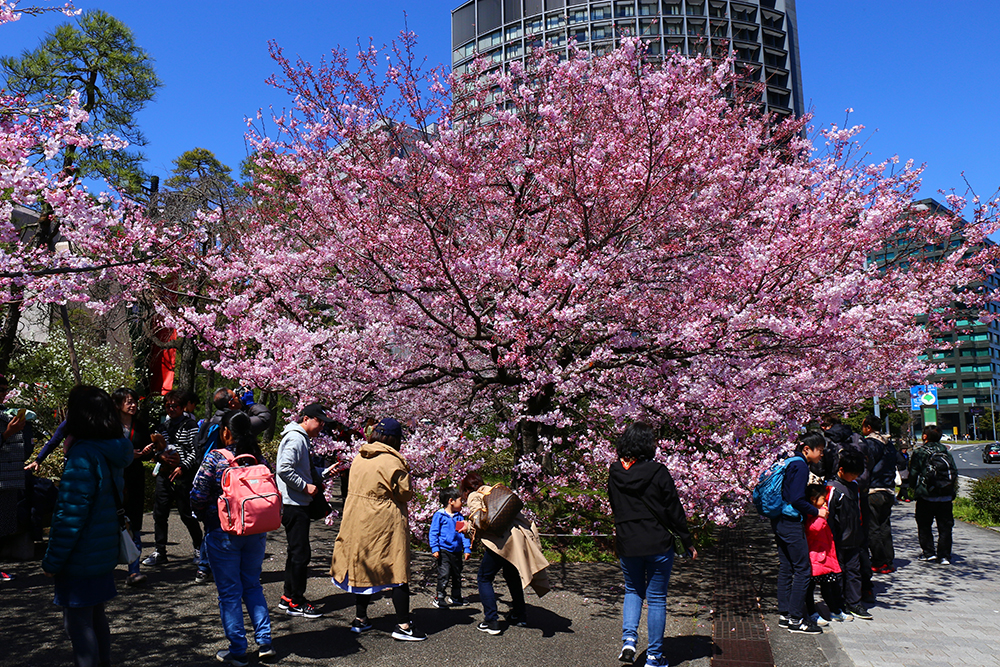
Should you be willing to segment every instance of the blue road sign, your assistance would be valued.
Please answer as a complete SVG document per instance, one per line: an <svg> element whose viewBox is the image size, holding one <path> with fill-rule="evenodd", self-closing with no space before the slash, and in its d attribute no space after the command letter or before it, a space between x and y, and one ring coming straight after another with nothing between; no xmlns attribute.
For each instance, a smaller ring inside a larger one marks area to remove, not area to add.
<svg viewBox="0 0 1000 667"><path fill-rule="evenodd" d="M923 408L931 407L938 408L938 394L937 387L928 385L918 385L910 388L911 411L919 411Z"/></svg>

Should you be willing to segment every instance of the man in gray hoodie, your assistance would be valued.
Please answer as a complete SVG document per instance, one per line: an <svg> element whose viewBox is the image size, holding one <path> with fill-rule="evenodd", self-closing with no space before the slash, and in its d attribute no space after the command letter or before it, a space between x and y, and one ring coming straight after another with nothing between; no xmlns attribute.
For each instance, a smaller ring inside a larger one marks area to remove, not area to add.
<svg viewBox="0 0 1000 667"><path fill-rule="evenodd" d="M284 428L277 455L277 473L278 485L283 501L282 523L286 531L287 551L285 569L284 592L278 606L289 615L318 619L321 615L306 598L307 570L311 557L309 537L310 520L307 509L313 497L320 489L313 483L313 476L309 448L311 438L317 436L326 424L333 421L321 403L312 403L303 408L299 415L297 423L290 423Z"/></svg>

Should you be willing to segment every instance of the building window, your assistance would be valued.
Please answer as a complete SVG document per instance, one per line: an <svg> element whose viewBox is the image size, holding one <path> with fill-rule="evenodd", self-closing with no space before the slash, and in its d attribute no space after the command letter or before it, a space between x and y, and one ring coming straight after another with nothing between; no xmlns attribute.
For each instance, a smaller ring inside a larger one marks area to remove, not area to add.
<svg viewBox="0 0 1000 667"><path fill-rule="evenodd" d="M591 19L592 21L608 19L612 18L611 5L596 5L591 8Z"/></svg>
<svg viewBox="0 0 1000 667"><path fill-rule="evenodd" d="M549 14L546 18L546 29L554 29L562 27L565 25L565 15L561 13L555 14Z"/></svg>
<svg viewBox="0 0 1000 667"><path fill-rule="evenodd" d="M620 1L615 2L615 17L618 18L635 17L635 4L630 0Z"/></svg>
<svg viewBox="0 0 1000 667"><path fill-rule="evenodd" d="M741 27L733 26L733 38L739 40L747 42L757 42L757 30Z"/></svg>
<svg viewBox="0 0 1000 667"><path fill-rule="evenodd" d="M636 33L636 25L634 20L632 21L625 20L623 21L617 21L615 25L616 32L619 37L626 36L634 36Z"/></svg>
<svg viewBox="0 0 1000 667"><path fill-rule="evenodd" d="M756 8L734 3L732 6L732 19L748 23L756 23Z"/></svg>
<svg viewBox="0 0 1000 667"><path fill-rule="evenodd" d="M683 34L682 27L682 23L679 21L669 21L664 23L663 29L665 34L672 35L679 35Z"/></svg>
<svg viewBox="0 0 1000 667"><path fill-rule="evenodd" d="M640 0L639 5L639 14L642 16L654 16L658 14L658 2L655 0Z"/></svg>
<svg viewBox="0 0 1000 667"><path fill-rule="evenodd" d="M523 31L521 26L519 22L519 24L507 28L505 34L505 40L508 41L519 39L523 36Z"/></svg>
<svg viewBox="0 0 1000 667"><path fill-rule="evenodd" d="M704 21L695 21L689 20L687 24L687 34L691 36L704 36L706 33Z"/></svg>
<svg viewBox="0 0 1000 667"><path fill-rule="evenodd" d="M526 21L525 24L525 30L526 34L531 35L541 33L543 26L543 20L540 16Z"/></svg>
<svg viewBox="0 0 1000 667"><path fill-rule="evenodd" d="M575 42L579 44L583 43L588 41L588 29L584 27L582 28L571 29L569 33L569 38L571 42Z"/></svg>
<svg viewBox="0 0 1000 667"><path fill-rule="evenodd" d="M478 48L480 51L484 51L501 44L501 32L497 30L480 38L478 42Z"/></svg>
<svg viewBox="0 0 1000 667"><path fill-rule="evenodd" d="M589 15L587 9L577 9L569 11L568 20L569 24L586 23L589 19Z"/></svg>
<svg viewBox="0 0 1000 667"><path fill-rule="evenodd" d="M709 16L716 18L726 18L726 6L725 2L721 2L709 1Z"/></svg>
<svg viewBox="0 0 1000 667"><path fill-rule="evenodd" d="M605 23L603 24L596 24L592 26L592 40L596 41L613 38L613 29L611 24Z"/></svg>
<svg viewBox="0 0 1000 667"><path fill-rule="evenodd" d="M686 6L686 10L687 15L692 16L704 16L704 4L693 4L689 1Z"/></svg>
<svg viewBox="0 0 1000 667"><path fill-rule="evenodd" d="M640 19L640 35L646 36L659 35L659 26L657 20L645 19Z"/></svg>

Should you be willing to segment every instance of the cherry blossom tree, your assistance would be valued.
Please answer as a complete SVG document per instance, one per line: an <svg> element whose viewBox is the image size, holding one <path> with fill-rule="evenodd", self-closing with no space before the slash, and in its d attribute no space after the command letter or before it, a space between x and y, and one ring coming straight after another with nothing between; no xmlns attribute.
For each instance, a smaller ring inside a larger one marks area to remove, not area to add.
<svg viewBox="0 0 1000 667"><path fill-rule="evenodd" d="M930 370L917 356L932 344L931 328L947 328L958 285L975 285L991 268L997 252L983 241L996 227L996 203L949 198L957 216L914 214L909 205L919 187L920 169L893 159L870 165L856 159L855 129L825 128L818 148L804 136L807 119L778 121L763 114L731 63L671 55L659 64L645 58L639 41L629 40L607 57L538 55L529 68L489 73L486 63L462 81L423 67L414 56L414 36L405 33L398 49L363 49L354 60L342 49L318 65L290 60L272 46L281 74L273 83L290 92L291 109L273 118L270 133L252 126L254 205L237 236L219 244L200 267L213 286L199 305L172 313L178 327L203 337L220 353L217 372L302 398L329 401L344 418L389 414L418 425L406 448L426 485L455 479L483 456L510 448L514 481L530 499L555 494L566 504L562 526L583 531L609 513L602 491L615 437L629 420L646 419L662 429L661 451L689 505L708 519L725 521L741 514L755 476L809 419L833 404L907 385ZM942 260L929 261L922 246L949 238L960 225L963 245ZM871 259L888 242L912 249L885 265ZM986 294L973 288L961 293L962 306L981 307ZM929 327L916 325L916 314L928 314Z"/></svg>
<svg viewBox="0 0 1000 667"><path fill-rule="evenodd" d="M161 284L161 276L177 274L176 262L189 252L189 242L204 231L173 228L150 219L139 205L111 193L94 194L80 183L75 171L67 168L59 155L99 145L104 150L120 150L128 143L108 133L95 138L80 131L90 116L81 106L79 92L33 100L0 91L0 301L8 311L0 337L0 370L5 370L12 354L20 310L33 304L86 303L103 310ZM21 8L0 0L0 24L17 20L21 14L57 10L73 16L77 11L70 6ZM118 286L111 297L97 302L89 290L96 281L114 280ZM14 215L19 206L26 215L19 218Z"/></svg>

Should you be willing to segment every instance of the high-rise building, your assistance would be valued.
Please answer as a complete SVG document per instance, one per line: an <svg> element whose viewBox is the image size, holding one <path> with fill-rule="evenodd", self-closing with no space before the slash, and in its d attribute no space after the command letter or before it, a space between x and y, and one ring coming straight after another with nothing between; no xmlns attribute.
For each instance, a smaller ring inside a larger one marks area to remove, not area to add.
<svg viewBox="0 0 1000 667"><path fill-rule="evenodd" d="M689 55L700 54L716 56L730 52L745 69L748 80L767 84L761 100L769 110L781 115L803 115L803 104L794 0L469 0L452 12L453 71L458 74L466 73L471 62L479 56L500 66L507 62L526 59L534 49L545 47L565 51L570 43L598 55L611 51L625 35L638 35L645 42L649 57L659 57L671 50Z"/></svg>
<svg viewBox="0 0 1000 667"><path fill-rule="evenodd" d="M956 330L936 333L935 340L940 346L926 351L922 357L942 366L926 379L926 383L938 386L938 423L947 435L963 436L973 432L973 421L978 411L987 412L1000 406L1000 322L983 322L975 310L958 310L951 322ZM924 261L944 258L964 245L962 232L965 222L957 218L951 237L938 243L924 242L900 235L890 240L872 259L880 268L893 263L905 269L909 267L910 258L918 258ZM929 198L912 202L913 214L953 215L948 208L935 200ZM985 275L981 284L963 286L967 289L983 288L992 293L997 293L1000 283L996 275ZM1000 301L991 301L986 306L990 313L1000 312ZM916 432L920 431L923 422L918 416ZM926 317L918 317L917 322L922 326ZM987 434L977 435L993 438L991 429ZM984 244L993 245L987 238Z"/></svg>

